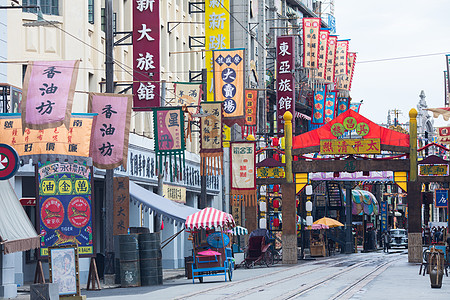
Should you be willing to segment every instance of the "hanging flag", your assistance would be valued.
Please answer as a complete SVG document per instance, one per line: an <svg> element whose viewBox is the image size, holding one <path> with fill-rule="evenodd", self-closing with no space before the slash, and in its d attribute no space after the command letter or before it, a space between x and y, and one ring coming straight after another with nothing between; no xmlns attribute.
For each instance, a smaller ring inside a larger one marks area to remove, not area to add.
<svg viewBox="0 0 450 300"><path fill-rule="evenodd" d="M437 143L448 144L450 144L450 127L446 126L448 127L438 127L438 130Z"/></svg>
<svg viewBox="0 0 450 300"><path fill-rule="evenodd" d="M222 173L223 159L222 130L222 102L203 102L201 105L203 113L207 115L206 117L201 117L200 140L201 150L200 148L201 165L200 169L201 175L209 174L208 175L216 174L217 170Z"/></svg>
<svg viewBox="0 0 450 300"><path fill-rule="evenodd" d="M89 166L93 164L89 154L90 150L91 132L94 114L72 114L69 130L63 125L56 128L50 128L39 130L25 129L22 135L22 127L21 116L18 114L6 114L0 115L0 128L2 128L2 134L0 134L0 143L8 144L13 147L21 158L25 161L29 160L46 162L63 161L85 163Z"/></svg>
<svg viewBox="0 0 450 300"><path fill-rule="evenodd" d="M336 105L336 117L340 115L342 113L348 110L349 109L349 105L350 99L346 97L338 97L338 99Z"/></svg>
<svg viewBox="0 0 450 300"><path fill-rule="evenodd" d="M444 101L444 105L445 107L449 107L450 103L450 89L448 79L448 72L446 71L444 71L444 97L445 97Z"/></svg>
<svg viewBox="0 0 450 300"><path fill-rule="evenodd" d="M323 83L325 80L326 68L327 62L328 44L329 34L330 34L329 30L320 30L319 37L319 44L318 65L318 71L315 77L315 78L318 82Z"/></svg>
<svg viewBox="0 0 450 300"><path fill-rule="evenodd" d="M325 122L324 116L325 110L325 104L326 90L325 88L323 89L314 91L314 95L313 100L314 100L313 105L311 121L312 124L324 124Z"/></svg>
<svg viewBox="0 0 450 300"><path fill-rule="evenodd" d="M345 96L348 96L350 89L351 91L351 87L354 71L354 69L356 61L356 53L354 52L348 52L347 67L347 76L340 80L337 86L337 89L345 94Z"/></svg>
<svg viewBox="0 0 450 300"><path fill-rule="evenodd" d="M361 104L362 103L350 103L350 107L349 108L354 111L358 113L359 113L360 108Z"/></svg>
<svg viewBox="0 0 450 300"><path fill-rule="evenodd" d="M70 122L73 101L79 65L79 60L71 61L49 61L29 62L24 80L23 89L23 96L21 105L22 121L22 133L27 128L39 130L49 128L57 128L63 124L68 130Z"/></svg>
<svg viewBox="0 0 450 300"><path fill-rule="evenodd" d="M326 66L325 71L325 83L330 84L334 83L335 63L336 54L337 36L332 36L330 35L328 39L328 46Z"/></svg>
<svg viewBox="0 0 450 300"><path fill-rule="evenodd" d="M256 153L255 149L256 143L249 141L244 142L230 142L230 158L231 180L231 199L232 205L237 206L241 199L248 206L255 206L257 202L256 199L256 172L255 163Z"/></svg>
<svg viewBox="0 0 450 300"><path fill-rule="evenodd" d="M181 108L173 108L164 107L160 108L154 108L153 110L155 142L155 150L158 162L158 172L162 173L164 170L166 173L169 168L170 180L174 182L174 174L176 178L181 178L182 174L181 170L184 169L185 163L184 152L185 148L184 129L184 115L181 110ZM163 170L163 164L165 168Z"/></svg>
<svg viewBox="0 0 450 300"><path fill-rule="evenodd" d="M213 52L207 50L230 49L230 23L231 19L230 10L230 0L223 0L219 1L215 0L204 0L205 22L204 26L205 34L205 58L205 62L207 73L206 92L206 101L214 101L214 87L213 64Z"/></svg>
<svg viewBox="0 0 450 300"><path fill-rule="evenodd" d="M284 136L284 121L283 116L286 111L290 111L294 117L295 109L295 82L293 74L295 63L294 59L295 55L295 51L294 36L278 36L276 45L277 55L277 128L278 136Z"/></svg>
<svg viewBox="0 0 450 300"><path fill-rule="evenodd" d="M253 134L253 136L256 132L256 128L257 122L256 123L257 103L257 98L258 92L257 90L253 90L247 89L245 92L245 125L246 135Z"/></svg>
<svg viewBox="0 0 450 300"><path fill-rule="evenodd" d="M334 119L336 103L337 93L336 91L327 91L325 101L325 106L324 119L325 123L327 123Z"/></svg>
<svg viewBox="0 0 450 300"><path fill-rule="evenodd" d="M175 101L170 103L166 103L166 106L184 106L184 105L188 106L187 110L188 110L190 114L196 114L199 110L200 103L202 96L202 85L198 83L175 82L174 85Z"/></svg>
<svg viewBox="0 0 450 300"><path fill-rule="evenodd" d="M214 93L216 102L223 102L224 121L229 127L236 123L242 126L244 122L244 89L245 65L244 58L245 56L244 49L231 49L227 50L213 50L214 68Z"/></svg>
<svg viewBox="0 0 450 300"><path fill-rule="evenodd" d="M131 117L132 95L118 94L111 94L89 93L88 111L97 114L94 120L91 144L91 155L95 167L102 169L113 169L121 165L126 169L127 163L130 123Z"/></svg>
<svg viewBox="0 0 450 300"><path fill-rule="evenodd" d="M450 81L449 77L450 71L450 54L446 54L446 58L447 72L446 84L448 93L450 93Z"/></svg>
<svg viewBox="0 0 450 300"><path fill-rule="evenodd" d="M335 72L334 82L338 85L340 84L340 81L345 79L347 75L347 71L348 63L347 65L348 52L349 40L338 40L336 46L335 70Z"/></svg>
<svg viewBox="0 0 450 300"><path fill-rule="evenodd" d="M160 1L133 1L133 71L133 111L150 111L152 107L160 107L160 50Z"/></svg>
<svg viewBox="0 0 450 300"><path fill-rule="evenodd" d="M303 18L303 38L304 52L303 50L304 55L303 59L304 61L303 66L308 69L312 70L313 69L317 69L318 65L319 41L319 35L321 20L320 18ZM307 77L312 78L312 75Z"/></svg>

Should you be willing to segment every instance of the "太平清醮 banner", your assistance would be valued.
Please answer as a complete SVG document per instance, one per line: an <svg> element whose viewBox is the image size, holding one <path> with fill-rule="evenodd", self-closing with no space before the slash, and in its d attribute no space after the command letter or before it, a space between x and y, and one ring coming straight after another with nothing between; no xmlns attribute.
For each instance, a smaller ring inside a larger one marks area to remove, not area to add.
<svg viewBox="0 0 450 300"><path fill-rule="evenodd" d="M133 0L133 92L134 96L133 101L133 109L136 111L149 111L153 107L160 107L160 38L160 1L149 1Z"/></svg>
<svg viewBox="0 0 450 300"><path fill-rule="evenodd" d="M94 256L93 235L91 186L92 174L90 168L80 164L62 163L59 162L55 163L38 163L39 205L38 209L41 239L40 257L44 257L48 255L48 248L51 247L77 244L80 256Z"/></svg>

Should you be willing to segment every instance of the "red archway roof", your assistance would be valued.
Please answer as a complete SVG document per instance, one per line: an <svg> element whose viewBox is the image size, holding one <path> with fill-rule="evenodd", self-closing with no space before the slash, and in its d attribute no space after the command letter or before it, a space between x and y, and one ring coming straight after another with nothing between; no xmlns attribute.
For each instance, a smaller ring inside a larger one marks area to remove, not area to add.
<svg viewBox="0 0 450 300"><path fill-rule="evenodd" d="M381 126L371 121L353 110L349 109L328 123L319 128L294 137L293 138L293 149L297 149L318 146L320 146L320 140L329 139L337 139L337 137L333 136L331 132L331 126L336 123L342 123L345 118L350 117L354 117L358 123L362 122L367 123L370 129L368 134L363 138L379 138L382 145L409 147L409 135L398 132Z"/></svg>

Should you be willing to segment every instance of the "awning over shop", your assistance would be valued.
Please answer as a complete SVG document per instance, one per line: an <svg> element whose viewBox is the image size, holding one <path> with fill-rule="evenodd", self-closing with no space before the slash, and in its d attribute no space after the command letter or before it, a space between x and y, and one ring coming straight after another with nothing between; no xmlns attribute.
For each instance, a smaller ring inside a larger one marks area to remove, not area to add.
<svg viewBox="0 0 450 300"><path fill-rule="evenodd" d="M40 238L37 234L31 222L25 212L13 188L8 180L0 180L0 233L1 243L3 246L3 250L5 254L33 249L40 247Z"/></svg>
<svg viewBox="0 0 450 300"><path fill-rule="evenodd" d="M131 181L130 182L129 186L130 192L130 196L133 201L139 201L152 212L163 217L163 219L168 219L173 222L177 224L183 224L186 220L187 216L191 215L199 211L199 210L173 201L156 194L146 189Z"/></svg>

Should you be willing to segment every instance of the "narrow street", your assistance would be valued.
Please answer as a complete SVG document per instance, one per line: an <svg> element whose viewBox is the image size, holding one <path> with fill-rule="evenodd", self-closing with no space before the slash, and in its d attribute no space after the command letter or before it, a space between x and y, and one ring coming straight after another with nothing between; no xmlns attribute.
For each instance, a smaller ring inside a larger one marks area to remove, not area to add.
<svg viewBox="0 0 450 300"><path fill-rule="evenodd" d="M238 269L233 272L233 282L225 282L223 276L206 277L203 284L183 278L165 281L163 286L149 287L108 289L97 292L84 290L81 294L86 294L88 298L103 299L141 299L149 297L157 299L285 299L376 299L384 298L403 299L447 299L450 289L448 278L444 276L442 289L431 289L428 275L424 276L418 275L419 265L407 263L407 251L402 249L392 249L389 254L381 252L361 253L349 255L340 255L309 261L302 261L294 266L278 265L268 268L264 266L258 266L253 269Z"/></svg>

